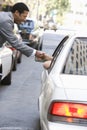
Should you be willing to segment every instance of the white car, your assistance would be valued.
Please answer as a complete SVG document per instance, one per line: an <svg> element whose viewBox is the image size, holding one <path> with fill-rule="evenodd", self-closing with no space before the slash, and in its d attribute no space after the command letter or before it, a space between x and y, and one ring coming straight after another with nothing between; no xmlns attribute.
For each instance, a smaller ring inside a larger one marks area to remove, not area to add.
<svg viewBox="0 0 87 130"><path fill-rule="evenodd" d="M0 83L6 85L10 85L11 83L11 79L12 65L12 51L8 48L5 46L5 44L1 47L0 48Z"/></svg>
<svg viewBox="0 0 87 130"><path fill-rule="evenodd" d="M42 50L48 53L48 49L47 51L48 47L51 51L49 52L52 56L52 54L56 48L57 46L60 42L65 36L65 34L60 34L57 32L53 30L45 30L47 31L43 31L42 35L40 37L40 42L42 45Z"/></svg>
<svg viewBox="0 0 87 130"><path fill-rule="evenodd" d="M87 130L87 33L85 34L80 34L76 33L78 34L66 35L65 37L60 43L55 50L53 54L53 60L51 61L47 61L43 64L45 69L44 69L42 73L41 84L41 92L39 98L39 106L40 120L41 130Z"/></svg>

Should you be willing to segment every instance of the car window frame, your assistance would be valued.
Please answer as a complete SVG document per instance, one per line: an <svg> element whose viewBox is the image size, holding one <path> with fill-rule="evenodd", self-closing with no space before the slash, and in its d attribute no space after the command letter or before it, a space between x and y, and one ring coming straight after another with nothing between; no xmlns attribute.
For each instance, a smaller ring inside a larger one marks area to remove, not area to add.
<svg viewBox="0 0 87 130"><path fill-rule="evenodd" d="M70 35L66 35L58 45L52 55L53 57L52 61L51 62L50 67L48 69L48 75L50 73L56 61L56 60L64 46L65 42L68 40L69 36Z"/></svg>

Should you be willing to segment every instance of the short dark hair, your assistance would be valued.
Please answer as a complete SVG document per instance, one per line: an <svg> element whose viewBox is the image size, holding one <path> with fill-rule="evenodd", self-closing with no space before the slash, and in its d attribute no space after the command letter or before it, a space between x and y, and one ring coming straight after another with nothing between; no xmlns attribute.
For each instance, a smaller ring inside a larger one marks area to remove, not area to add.
<svg viewBox="0 0 87 130"><path fill-rule="evenodd" d="M23 13L25 11L29 11L29 9L26 4L22 3L23 2L19 2L15 4L14 4L11 10L12 13L15 13L16 9L20 14Z"/></svg>

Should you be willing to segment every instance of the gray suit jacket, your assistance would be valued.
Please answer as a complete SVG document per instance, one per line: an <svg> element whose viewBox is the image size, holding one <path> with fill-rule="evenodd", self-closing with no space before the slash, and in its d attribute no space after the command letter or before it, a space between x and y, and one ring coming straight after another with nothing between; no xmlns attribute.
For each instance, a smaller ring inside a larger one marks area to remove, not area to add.
<svg viewBox="0 0 87 130"><path fill-rule="evenodd" d="M15 36L13 32L14 26L14 20L13 16L11 12L0 12L0 46L2 46L2 44L6 41L7 41L15 48L25 55L29 57L30 56L31 56L34 50L34 49L22 43L23 44L18 43L20 42L16 36Z"/></svg>

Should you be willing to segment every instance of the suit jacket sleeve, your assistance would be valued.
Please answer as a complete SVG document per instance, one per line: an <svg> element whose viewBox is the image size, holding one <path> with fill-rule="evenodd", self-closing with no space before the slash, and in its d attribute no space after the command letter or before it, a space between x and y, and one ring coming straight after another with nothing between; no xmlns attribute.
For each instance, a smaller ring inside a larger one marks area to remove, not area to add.
<svg viewBox="0 0 87 130"><path fill-rule="evenodd" d="M1 23L3 24L0 23L1 24L0 27L0 33L1 33L3 38L7 40L11 45L25 55L29 57L30 56L31 56L34 50L34 49L22 43L20 43L20 42L16 36L14 35L13 28L14 25L12 21L10 20L6 22Z"/></svg>

